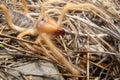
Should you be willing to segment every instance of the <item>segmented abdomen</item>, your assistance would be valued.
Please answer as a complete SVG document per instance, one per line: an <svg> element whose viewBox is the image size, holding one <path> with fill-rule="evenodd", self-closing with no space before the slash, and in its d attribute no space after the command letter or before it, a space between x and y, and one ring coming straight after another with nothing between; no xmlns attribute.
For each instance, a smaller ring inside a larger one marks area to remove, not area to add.
<svg viewBox="0 0 120 80"><path fill-rule="evenodd" d="M10 14L13 24L19 26L19 27L28 28L33 26L34 23L35 22L23 14L20 13L15 11L11 11L11 14Z"/></svg>

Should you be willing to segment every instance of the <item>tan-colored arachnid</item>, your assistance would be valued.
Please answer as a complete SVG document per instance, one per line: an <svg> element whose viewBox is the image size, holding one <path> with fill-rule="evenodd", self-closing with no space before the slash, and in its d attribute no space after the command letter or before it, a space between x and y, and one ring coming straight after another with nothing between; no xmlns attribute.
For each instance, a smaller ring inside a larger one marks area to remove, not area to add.
<svg viewBox="0 0 120 80"><path fill-rule="evenodd" d="M46 15L47 16L41 16L37 19L39 20L35 20L28 15L27 12L28 11L26 7L27 7L25 1L26 0L22 0L25 12L25 14L22 13L17 11L10 11L7 9L5 5L1 4L0 3L0 8L3 10L7 21L11 29L13 29L21 33L18 36L18 38L22 39L25 35L39 35L39 36L36 40L35 42L38 43L40 42L41 38L43 38L43 40L47 45L48 43L48 47L52 50L50 51L53 51L53 55L55 52L55 57L57 61L58 59L58 62L62 63L66 68L68 70L72 73L75 74L79 74L79 73L67 60L61 53L57 51L57 49L50 39L49 38L50 35L57 35L64 34L64 32L63 28L58 26L54 19L53 19L50 17ZM27 43L22 43L26 46L31 50L35 51L35 52L39 52L37 49L36 51L36 47L39 49L39 46L36 46L35 47L30 45ZM50 53L48 56L49 57L51 57Z"/></svg>
<svg viewBox="0 0 120 80"><path fill-rule="evenodd" d="M109 19L109 16L107 15L95 6L89 3L82 3L78 4L68 3L64 6L60 16L58 19L58 20L57 24L56 21L50 17L49 17L45 11L45 9L44 9L46 5L58 0L48 0L48 2L43 3L42 13L37 20L35 20L29 16L31 15L28 14L28 10L27 5L25 1L26 0L22 0L25 12L25 14L23 14L17 11L14 12L14 11L9 12L6 7L2 4L0 6L1 9L3 10L6 17L7 21L11 28L17 31L21 32L18 36L18 38L23 39L24 36L27 35L38 35L38 37L35 42L38 44L39 44L42 42L40 41L41 39L48 45L49 49L53 52L50 54L46 54L48 57L53 58L58 62L64 65L67 70L73 74L76 75L80 74L80 72L76 69L74 67L71 63L69 63L67 59L61 54L48 36L50 35L54 35L58 34L56 35L64 34L64 31L62 27L60 27L62 20L67 12L70 10L74 10L87 9L92 11L92 10L97 13L97 15L101 17L105 17L105 19ZM36 45L32 46L27 43L24 43L24 45L25 45L31 50L36 51L34 52L39 52L40 48L40 47ZM19 17L22 16L26 17L23 20ZM20 19L20 24L19 22L17 26L16 24L16 20L19 20L17 21L18 23ZM28 24L25 24L24 22L27 21L26 23ZM23 28L19 27L22 26Z"/></svg>
<svg viewBox="0 0 120 80"><path fill-rule="evenodd" d="M41 16L36 20L29 15L28 12L28 8L26 3L25 0L22 0L24 11L24 13L19 11L14 10L12 11L7 9L5 5L4 4L0 4L0 8L3 10L7 21L11 29L13 29L21 33L18 35L18 38L22 38L21 39L26 35L38 35L45 32L46 33L49 35L58 35L64 33L64 30L56 24L55 20L48 16L43 16L39 15ZM36 50L29 45L25 43L24 43L28 48L32 48L30 49L35 51ZM14 3L14 0L13 1Z"/></svg>

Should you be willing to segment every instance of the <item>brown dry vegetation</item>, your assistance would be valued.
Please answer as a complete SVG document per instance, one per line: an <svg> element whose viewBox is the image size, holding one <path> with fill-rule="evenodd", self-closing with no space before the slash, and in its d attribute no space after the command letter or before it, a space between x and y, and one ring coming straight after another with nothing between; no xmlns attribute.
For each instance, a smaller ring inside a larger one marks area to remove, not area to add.
<svg viewBox="0 0 120 80"><path fill-rule="evenodd" d="M45 41L52 41L54 45L46 44L43 42L41 42L38 51L38 53L31 50L30 50L21 43L25 42L31 45L36 45L34 42L36 38L36 36L25 36L23 40L17 38L18 32L13 30L9 28L9 26L6 21L2 10L0 10L0 50L0 76L1 80L10 80L14 78L20 80L35 80L32 78L36 76L39 77L43 77L47 75L57 75L62 76L66 80L72 80L76 79L83 80L103 80L101 79L108 80L112 80L116 79L116 80L120 79L120 1L118 0L53 0L53 2L47 3L49 4L45 6L45 11L50 13L48 15L56 20L58 25L62 26L66 32L65 35L60 36L56 36L56 37L49 40L49 37L44 37L44 35L41 37L44 39L48 39ZM20 71L15 70L14 68L22 66L26 64L38 61L39 60L44 60L48 62L52 63L56 66L60 73L56 74L51 74L47 73L44 75L37 75L27 74L27 75ZM35 19L37 19L41 11L40 6L39 8L40 5L49 0L26 0L27 3L29 8L29 14ZM11 2L7 3L1 0L1 4L2 3L6 5L9 9L14 8L14 9L23 11L21 0L17 0L13 3ZM10 70L14 71L14 70L20 74L20 76L14 74L10 72ZM61 59L61 55L65 58L66 59ZM65 64L65 63L69 63L70 65ZM60 14L65 14L64 16ZM75 69L76 70L71 70L71 69ZM78 71L79 72L74 72L74 71ZM47 53L49 54L51 55L47 55ZM67 11L65 10L68 9ZM63 79L58 79L61 80Z"/></svg>

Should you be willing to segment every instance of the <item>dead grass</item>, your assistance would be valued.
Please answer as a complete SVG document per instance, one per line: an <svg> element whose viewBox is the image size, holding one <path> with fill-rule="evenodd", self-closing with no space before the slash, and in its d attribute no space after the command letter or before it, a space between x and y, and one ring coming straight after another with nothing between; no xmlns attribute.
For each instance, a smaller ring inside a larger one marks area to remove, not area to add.
<svg viewBox="0 0 120 80"><path fill-rule="evenodd" d="M13 50L17 50L23 52L21 53L22 59L20 56L19 60L15 58L18 57L20 54L12 54L12 58L10 57L1 57L0 59L6 61L0 63L1 65L1 69L0 70L2 74L1 75L1 76L4 80L4 75L2 75L4 73L8 75L4 70L9 69L5 67L7 67L11 68L15 66L13 63L17 63L17 62L18 61L22 62L23 56L26 60L25 62L33 61L37 59L44 59L51 62L56 63L57 68L58 67L61 74L57 74L64 76L66 80L69 79L67 80L71 79L74 80L74 77L78 77L80 79L88 79L86 80L92 79L99 80L97 79L102 79L107 80L116 79L120 78L120 26L120 14L119 16L120 8L120 4L119 0L93 0L95 1L89 0L73 0L75 1L69 0L62 0L64 1L54 2L54 3L47 6L46 6L45 10L49 12L49 15L55 19L59 22L60 14L62 14L63 6L64 6L68 3L73 3L77 5L87 3L92 4L100 10L98 10L90 6L85 6L81 8L76 8L72 9L66 13L60 25L65 29L66 33L65 35L61 36L57 36L57 37L53 39L53 41L55 45L58 49L57 49L69 62L71 64L75 67L74 68L80 72L80 75L75 75L70 73L66 67L62 65L62 63L57 60L59 56L54 56L48 46L43 43L40 45L45 48L48 53L55 57L55 59L38 54L33 53L17 42L17 40L22 41L16 38L16 37L18 33L13 31L10 30L12 29L8 29L8 25L6 25L6 20L5 22L4 16L0 18L2 20L0 24L0 29L1 33L0 36L1 45L3 44L5 48L9 48ZM33 11L30 11L30 15L32 12L32 16L36 18L38 15L40 11L37 6L37 9L34 9L33 7L29 9ZM28 38L27 40L23 42L26 42L30 44L34 44L34 42L32 41L27 42ZM17 5L16 3L18 10L21 5ZM45 51L45 50L41 50L42 55ZM39 3L43 3L40 0L39 1ZM38 5L40 4L35 3ZM27 36L30 38L32 37Z"/></svg>

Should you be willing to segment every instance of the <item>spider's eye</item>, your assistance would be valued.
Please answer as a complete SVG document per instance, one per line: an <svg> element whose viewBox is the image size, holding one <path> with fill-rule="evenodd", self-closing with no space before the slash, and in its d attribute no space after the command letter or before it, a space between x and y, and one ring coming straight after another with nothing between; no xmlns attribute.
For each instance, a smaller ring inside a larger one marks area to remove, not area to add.
<svg viewBox="0 0 120 80"><path fill-rule="evenodd" d="M45 16L44 19L43 17L39 23L39 25L42 25L45 21L46 23L47 18Z"/></svg>
<svg viewBox="0 0 120 80"><path fill-rule="evenodd" d="M47 19L47 17L45 17L40 20L45 22Z"/></svg>

